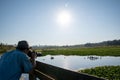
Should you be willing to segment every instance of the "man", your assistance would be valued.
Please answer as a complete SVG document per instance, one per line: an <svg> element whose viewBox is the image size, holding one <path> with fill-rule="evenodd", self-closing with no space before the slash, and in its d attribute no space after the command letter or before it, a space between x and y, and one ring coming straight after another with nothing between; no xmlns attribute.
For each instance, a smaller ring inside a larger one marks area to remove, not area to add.
<svg viewBox="0 0 120 80"><path fill-rule="evenodd" d="M22 73L30 73L35 66L35 58L34 56L36 55L32 55L30 59L27 55L29 51L29 46L27 42L28 41L26 41L22 40L24 41L19 41L17 47L15 48L17 49L9 52L4 53L1 57L0 60L0 80L19 80L20 77Z"/></svg>

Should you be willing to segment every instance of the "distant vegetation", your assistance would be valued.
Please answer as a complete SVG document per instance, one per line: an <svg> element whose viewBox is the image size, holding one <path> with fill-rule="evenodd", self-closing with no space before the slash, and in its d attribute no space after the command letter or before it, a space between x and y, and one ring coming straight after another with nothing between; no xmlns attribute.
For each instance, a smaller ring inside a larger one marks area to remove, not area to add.
<svg viewBox="0 0 120 80"><path fill-rule="evenodd" d="M120 80L120 66L103 66L101 67L97 67L89 69L81 70L79 72L85 73L96 76L104 78L110 80Z"/></svg>
<svg viewBox="0 0 120 80"><path fill-rule="evenodd" d="M120 40L110 40L112 41L108 40L110 41L105 41L97 43L88 43L84 44L72 45L56 46L51 46L45 45L41 46L43 45L36 46L33 46L33 48L38 49L59 49L72 48L83 48L96 47L110 46L120 46Z"/></svg>
<svg viewBox="0 0 120 80"><path fill-rule="evenodd" d="M16 48L12 45L9 45L1 43L0 44L0 54L10 50L12 50Z"/></svg>
<svg viewBox="0 0 120 80"><path fill-rule="evenodd" d="M65 49L67 48L63 49L44 49L41 51L43 55L49 55L47 54L54 55L60 55L58 54L67 55L91 55L106 56L120 56L120 46L108 46L110 47L106 46L108 47L99 47L85 48L69 48ZM37 51L39 51L38 49Z"/></svg>
<svg viewBox="0 0 120 80"><path fill-rule="evenodd" d="M53 55L57 55L61 54L66 55L94 55L105 56L109 55L110 56L120 56L120 40L113 40L111 41L105 41L98 43L88 43L80 45L74 45L70 46L72 45L60 46L33 46L33 50L34 49L39 52L42 52L43 55L47 55L48 54ZM15 49L15 46L11 45L7 45L7 44L0 43L0 53L6 52L6 51L10 50Z"/></svg>
<svg viewBox="0 0 120 80"><path fill-rule="evenodd" d="M34 46L35 49L39 52L39 51L43 53L43 55L49 55L47 54L54 55L60 55L58 54L67 55L92 55L105 56L109 56L107 55L112 56L120 56L120 40L115 40L111 41L105 41L98 43L87 43L83 45L79 45L67 46L69 45L65 46Z"/></svg>

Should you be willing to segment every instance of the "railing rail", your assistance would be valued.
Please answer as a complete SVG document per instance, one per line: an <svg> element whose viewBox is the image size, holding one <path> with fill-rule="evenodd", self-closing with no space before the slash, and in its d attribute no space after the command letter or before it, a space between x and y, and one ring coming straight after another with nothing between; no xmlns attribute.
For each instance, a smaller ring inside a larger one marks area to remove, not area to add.
<svg viewBox="0 0 120 80"><path fill-rule="evenodd" d="M41 80L104 80L106 79L96 77L94 76L89 75L81 73L80 73L73 71L68 70L54 66L40 62L37 61L36 63L37 65L34 71L34 75L31 75L30 73L29 78L31 80L36 80L36 78L39 78Z"/></svg>

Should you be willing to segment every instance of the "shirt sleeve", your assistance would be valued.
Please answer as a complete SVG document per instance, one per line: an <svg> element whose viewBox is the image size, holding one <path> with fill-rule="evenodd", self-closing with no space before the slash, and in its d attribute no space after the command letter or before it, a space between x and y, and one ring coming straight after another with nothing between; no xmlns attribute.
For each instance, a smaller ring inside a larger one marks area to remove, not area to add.
<svg viewBox="0 0 120 80"><path fill-rule="evenodd" d="M21 61L22 67L22 71L23 73L27 73L31 70L32 70L33 67L32 64L29 59L27 55L22 55L22 61L21 59L22 63Z"/></svg>

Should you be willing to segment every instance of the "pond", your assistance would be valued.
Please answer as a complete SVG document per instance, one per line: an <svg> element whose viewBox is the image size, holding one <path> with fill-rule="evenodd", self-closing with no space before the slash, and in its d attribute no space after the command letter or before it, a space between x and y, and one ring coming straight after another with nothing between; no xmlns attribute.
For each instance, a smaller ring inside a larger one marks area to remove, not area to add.
<svg viewBox="0 0 120 80"><path fill-rule="evenodd" d="M108 56L77 56L73 55L75 56L71 55L71 56L58 55L52 56L54 55L46 55L48 56L37 57L37 58L36 60L41 62L49 64L63 68L71 70L75 70L76 71L82 69L90 68L100 66L116 65L120 65L120 57Z"/></svg>

